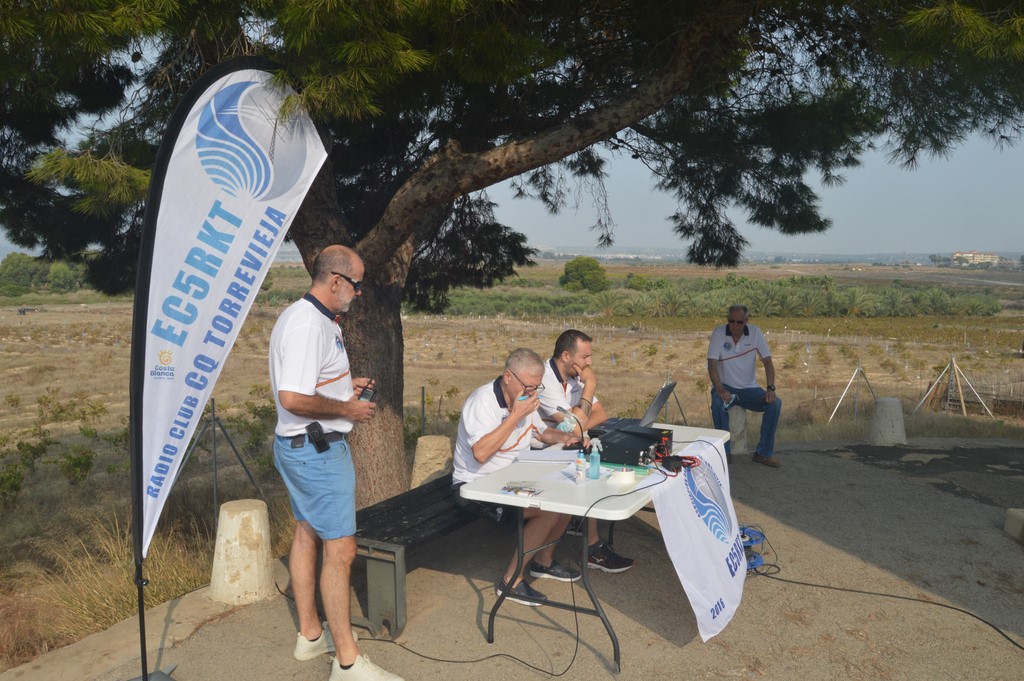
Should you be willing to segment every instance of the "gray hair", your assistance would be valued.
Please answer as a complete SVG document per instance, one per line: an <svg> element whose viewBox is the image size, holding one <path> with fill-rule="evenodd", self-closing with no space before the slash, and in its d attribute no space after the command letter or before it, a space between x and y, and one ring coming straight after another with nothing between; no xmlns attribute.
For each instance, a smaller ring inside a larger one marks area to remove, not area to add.
<svg viewBox="0 0 1024 681"><path fill-rule="evenodd" d="M544 366L542 358L535 352L527 348L517 348L510 353L505 362L504 370L509 370L514 372L519 371L542 374L544 370Z"/></svg>
<svg viewBox="0 0 1024 681"><path fill-rule="evenodd" d="M728 312L730 314L737 311L742 311L744 318L748 318L748 310L747 306L740 304L734 304L729 307Z"/></svg>

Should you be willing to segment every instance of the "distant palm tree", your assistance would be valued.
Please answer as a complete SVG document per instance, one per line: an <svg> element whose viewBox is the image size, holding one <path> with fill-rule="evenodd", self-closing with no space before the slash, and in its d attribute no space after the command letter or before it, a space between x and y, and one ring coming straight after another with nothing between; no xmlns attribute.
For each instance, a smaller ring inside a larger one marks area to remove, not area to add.
<svg viewBox="0 0 1024 681"><path fill-rule="evenodd" d="M842 296L845 313L849 317L861 317L868 316L874 313L875 306L875 302L874 298L866 288L859 286L855 286L846 290Z"/></svg>
<svg viewBox="0 0 1024 681"><path fill-rule="evenodd" d="M844 308L843 297L837 289L828 289L825 294L825 313L831 317L837 317L843 314Z"/></svg>
<svg viewBox="0 0 1024 681"><path fill-rule="evenodd" d="M773 282L765 284L754 290L750 296L748 305L752 313L757 316L765 317L778 316L782 311L781 299L783 295L781 286Z"/></svg>
<svg viewBox="0 0 1024 681"><path fill-rule="evenodd" d="M639 317L648 316L649 304L648 300L649 296L645 295L639 295L628 298L625 302L624 308L628 315Z"/></svg>
<svg viewBox="0 0 1024 681"><path fill-rule="evenodd" d="M926 303L928 313L934 315L945 315L950 313L951 309L950 305L951 301L949 295L942 289L933 287L927 290Z"/></svg>
<svg viewBox="0 0 1024 681"><path fill-rule="evenodd" d="M910 315L909 303L910 299L905 291L894 286L891 286L881 291L878 301L878 307L881 314L891 317L899 317Z"/></svg>
<svg viewBox="0 0 1024 681"><path fill-rule="evenodd" d="M780 314L784 316L796 317L801 315L801 302L799 292L783 289L781 295L779 302L780 310Z"/></svg>
<svg viewBox="0 0 1024 681"><path fill-rule="evenodd" d="M687 307L687 299L677 289L666 289L658 292L660 316L667 317L677 317L683 315Z"/></svg>
<svg viewBox="0 0 1024 681"><path fill-rule="evenodd" d="M827 310L825 291L817 289L803 289L796 298L797 302L798 316L811 317L820 315Z"/></svg>
<svg viewBox="0 0 1024 681"><path fill-rule="evenodd" d="M605 290L593 296L591 303L594 310L599 314L603 316L614 316L620 313L624 307L627 299L621 291L613 290Z"/></svg>

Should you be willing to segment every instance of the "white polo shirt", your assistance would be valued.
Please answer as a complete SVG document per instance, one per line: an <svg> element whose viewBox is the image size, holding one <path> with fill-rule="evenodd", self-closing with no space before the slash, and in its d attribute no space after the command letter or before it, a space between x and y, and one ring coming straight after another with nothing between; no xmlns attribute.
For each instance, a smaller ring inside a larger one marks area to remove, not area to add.
<svg viewBox="0 0 1024 681"><path fill-rule="evenodd" d="M719 376L722 383L737 388L750 388L757 387L756 368L757 357L765 358L771 356L765 337L759 327L748 324L738 343L734 342L725 325L716 327L711 334L707 358L717 360Z"/></svg>
<svg viewBox="0 0 1024 681"><path fill-rule="evenodd" d="M453 479L457 482L469 482L502 468L514 462L520 453L530 448L532 438L547 429L537 412L533 412L518 422L514 430L495 454L482 464L474 458L472 448L481 438L495 430L510 414L501 389L499 378L472 391L461 410L453 462Z"/></svg>
<svg viewBox="0 0 1024 681"><path fill-rule="evenodd" d="M277 391L284 390L305 395L317 394L333 400L348 401L354 394L350 366L341 328L333 316L323 305L308 295L286 308L275 324L270 340L269 363L271 385L278 416L275 434L287 437L305 434L305 427L314 420L296 415L283 408ZM340 418L318 419L326 432L351 432L353 425L351 420Z"/></svg>
<svg viewBox="0 0 1024 681"><path fill-rule="evenodd" d="M557 368L554 358L550 358L545 364L545 371L542 379L545 389L540 395L540 406L539 411L544 422L551 427L555 427L558 421L553 416L558 410L558 406L570 411L578 404L582 395L585 385L578 377L563 378ZM598 404L598 399L595 395L593 402Z"/></svg>

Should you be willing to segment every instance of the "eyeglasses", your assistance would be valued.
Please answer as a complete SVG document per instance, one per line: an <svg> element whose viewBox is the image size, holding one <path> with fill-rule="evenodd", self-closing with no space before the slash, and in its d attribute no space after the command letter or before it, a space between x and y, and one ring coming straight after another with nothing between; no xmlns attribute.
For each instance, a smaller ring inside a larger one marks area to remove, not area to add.
<svg viewBox="0 0 1024 681"><path fill-rule="evenodd" d="M524 383L513 371L509 370L509 371L516 379L523 386L524 394L537 394L541 392L545 389L543 383L540 383L535 386L530 386Z"/></svg>
<svg viewBox="0 0 1024 681"><path fill-rule="evenodd" d="M727 320L729 324L745 324L746 322L745 320L741 320L729 319Z"/></svg>
<svg viewBox="0 0 1024 681"><path fill-rule="evenodd" d="M363 284L362 280L357 281L339 272L331 271L331 275L336 275L340 277L349 283L357 293L361 291Z"/></svg>

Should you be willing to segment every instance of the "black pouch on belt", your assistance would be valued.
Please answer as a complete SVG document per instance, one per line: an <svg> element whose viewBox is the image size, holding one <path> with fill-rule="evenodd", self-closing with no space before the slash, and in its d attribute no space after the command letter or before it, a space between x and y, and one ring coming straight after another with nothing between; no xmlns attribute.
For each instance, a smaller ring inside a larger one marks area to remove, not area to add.
<svg viewBox="0 0 1024 681"><path fill-rule="evenodd" d="M309 441L313 444L317 452L320 453L327 451L329 446L326 440L324 432L320 423L315 421L306 426L305 430L307 432Z"/></svg>

